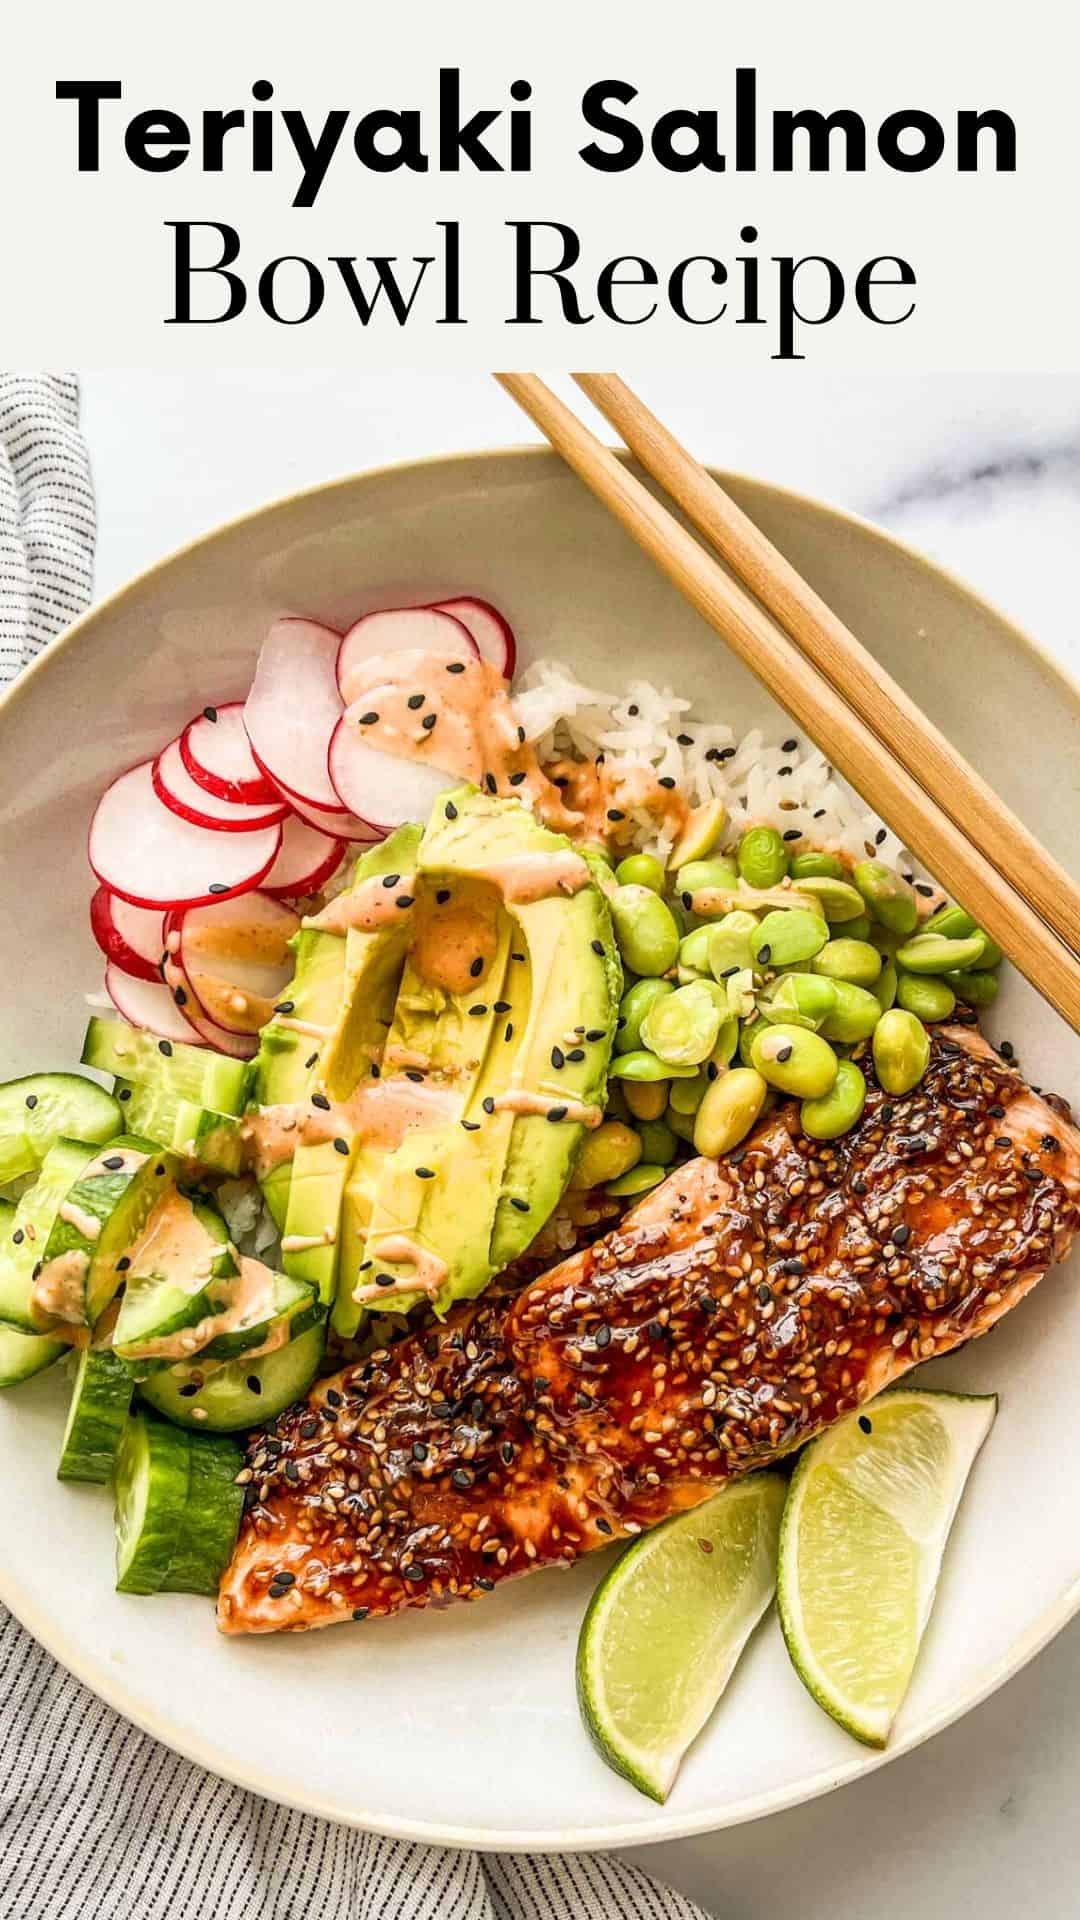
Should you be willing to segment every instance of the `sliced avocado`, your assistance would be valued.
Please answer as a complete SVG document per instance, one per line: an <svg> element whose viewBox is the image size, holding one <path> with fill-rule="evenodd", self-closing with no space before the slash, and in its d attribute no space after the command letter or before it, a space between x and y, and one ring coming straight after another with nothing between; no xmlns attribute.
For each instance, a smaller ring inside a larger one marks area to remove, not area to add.
<svg viewBox="0 0 1080 1920"><path fill-rule="evenodd" d="M456 1299L474 1296L535 1237L561 1198L585 1133L578 1107L601 1110L622 982L607 902L591 871L575 892L554 891L534 900L507 899L497 908L502 939L509 935L508 963L484 1050L459 1078L465 1106L451 1122L410 1133L364 1185L357 1209L369 1208L361 1286L387 1275L401 1285L415 1269L407 1262L388 1262L379 1250L394 1233L405 1233L421 1253L445 1263L447 1277L436 1302L440 1312ZM429 890L452 901L461 886L505 890L505 876L521 858L574 855L570 841L546 829L517 802L495 800L468 788L440 797L420 846L418 890L423 907ZM343 1269L333 1324L345 1335L356 1329L352 1259ZM540 1113L517 1113L499 1099L516 1091L543 1101ZM421 1296L386 1289L395 1311L407 1311ZM343 1237L352 1254L361 1236L347 1226ZM370 1149L357 1155L358 1172L365 1171ZM443 1038L444 1057L452 1057L453 1045Z"/></svg>
<svg viewBox="0 0 1080 1920"><path fill-rule="evenodd" d="M346 935L317 935L337 942L340 969L333 1012L324 1023L332 1029L320 1044L316 1062L310 1065L316 1042L305 1057L308 1080L300 1099L309 1097L317 1086L328 1100L344 1103L381 1060L393 1012L408 943L411 913L407 910L398 919L373 931L351 928ZM285 1272L315 1287L321 1300L328 1303L333 1297L338 1261L339 1216L354 1143L353 1128L347 1127L331 1141L301 1145L292 1160L283 1236L285 1240L314 1240L317 1244L283 1251ZM404 826L357 862L352 891L373 880L397 876L409 898L420 828ZM297 988L286 989L285 1000L293 1003L293 1015L316 1023L309 1011L301 1014Z"/></svg>
<svg viewBox="0 0 1080 1920"><path fill-rule="evenodd" d="M97 1151L97 1156L84 1166L58 1207L42 1258L42 1287L46 1284L50 1263L66 1262L71 1274L70 1298L75 1299L76 1263L81 1263L81 1322L92 1328L118 1289L125 1270L117 1265L141 1232L153 1209L174 1182L181 1167L177 1157L142 1136L121 1135ZM48 1314L32 1300L31 1313L39 1328L50 1325Z"/></svg>

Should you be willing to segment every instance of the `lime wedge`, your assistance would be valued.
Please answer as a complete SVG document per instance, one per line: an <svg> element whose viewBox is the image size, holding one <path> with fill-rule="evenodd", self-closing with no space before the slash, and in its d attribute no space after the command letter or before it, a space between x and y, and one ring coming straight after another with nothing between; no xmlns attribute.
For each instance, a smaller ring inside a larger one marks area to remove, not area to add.
<svg viewBox="0 0 1080 1920"><path fill-rule="evenodd" d="M585 1725L605 1761L641 1791L662 1803L671 1789L684 1753L715 1708L748 1637L773 1597L778 1537L787 1482L777 1473L759 1473L729 1486L690 1511L642 1536L618 1559L597 1588L582 1625L577 1652L577 1692Z"/></svg>
<svg viewBox="0 0 1080 1920"><path fill-rule="evenodd" d="M788 1651L799 1676L818 1703L852 1735L871 1746L883 1747L907 1690L934 1599L944 1548L970 1469L995 1417L998 1398L903 1390L888 1393L835 1424L803 1452L793 1476L783 1516L778 1577L778 1607Z"/></svg>

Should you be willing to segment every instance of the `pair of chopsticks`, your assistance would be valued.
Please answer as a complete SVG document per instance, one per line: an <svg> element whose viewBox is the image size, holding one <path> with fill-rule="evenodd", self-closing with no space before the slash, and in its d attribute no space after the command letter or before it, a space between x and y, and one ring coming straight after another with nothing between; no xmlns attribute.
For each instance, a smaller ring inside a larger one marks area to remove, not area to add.
<svg viewBox="0 0 1080 1920"><path fill-rule="evenodd" d="M1080 1033L1080 889L713 478L615 374L579 373L572 377L619 433L646 472L668 493L721 559L730 573L534 373L499 373L495 376L571 467L818 746L828 759L946 890L967 909L1041 994Z"/></svg>

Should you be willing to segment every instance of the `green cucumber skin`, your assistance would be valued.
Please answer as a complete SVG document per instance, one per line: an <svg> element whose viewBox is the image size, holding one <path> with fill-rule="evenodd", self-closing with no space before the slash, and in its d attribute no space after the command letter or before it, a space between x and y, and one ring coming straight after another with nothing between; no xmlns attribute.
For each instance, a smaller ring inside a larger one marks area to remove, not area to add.
<svg viewBox="0 0 1080 1920"><path fill-rule="evenodd" d="M84 1322L92 1327L112 1298L120 1282L115 1264L139 1233L169 1179L174 1180L181 1167L175 1157L140 1135L119 1135L96 1160L95 1166L112 1151L144 1154L144 1162L132 1170L111 1171L103 1166L88 1177L84 1169L64 1199L102 1223L98 1236L90 1240L72 1223L56 1218L43 1256L46 1263L71 1251L86 1254L89 1264L85 1285Z"/></svg>
<svg viewBox="0 0 1080 1920"><path fill-rule="evenodd" d="M54 1364L70 1348L64 1343L57 1342L44 1335L36 1335L22 1332L8 1326L0 1326L0 1389L18 1385Z"/></svg>
<svg viewBox="0 0 1080 1920"><path fill-rule="evenodd" d="M194 1396L184 1396L179 1389L198 1374L198 1363L178 1369L170 1368L155 1371L139 1382L139 1397L168 1420L199 1433L245 1432L262 1424L306 1396L320 1368L325 1348L325 1321L321 1321L274 1353L247 1361L242 1358L225 1364L207 1377L206 1382ZM245 1384L250 1376L259 1379L261 1390L256 1396Z"/></svg>
<svg viewBox="0 0 1080 1920"><path fill-rule="evenodd" d="M71 1403L56 1475L60 1480L104 1484L110 1479L130 1407L134 1385L130 1369L106 1348L87 1348L81 1352L73 1386Z"/></svg>
<svg viewBox="0 0 1080 1920"><path fill-rule="evenodd" d="M244 1459L242 1447L224 1436L189 1436L189 1489L179 1543L160 1591L191 1593L216 1598L221 1577L236 1543L244 1502L243 1488L235 1483Z"/></svg>
<svg viewBox="0 0 1080 1920"><path fill-rule="evenodd" d="M82 1063L141 1088L156 1088L160 1090L162 1111L171 1106L173 1119L178 1103L187 1100L228 1116L243 1113L252 1077L251 1064L204 1049L171 1042L169 1054L162 1054L160 1042L115 1016L95 1016L88 1024L82 1051Z"/></svg>
<svg viewBox="0 0 1080 1920"><path fill-rule="evenodd" d="M213 1311L212 1297L216 1282L237 1272L229 1248L226 1224L213 1209L201 1202L194 1202L192 1211L206 1232L208 1244L216 1243L221 1250L212 1259L210 1273L203 1287L191 1293L168 1275L130 1271L113 1338L113 1349L125 1360L146 1370L165 1364L169 1361L139 1359L137 1349L148 1341L165 1338L197 1324Z"/></svg>
<svg viewBox="0 0 1080 1920"><path fill-rule="evenodd" d="M293 1342L325 1317L325 1309L313 1288L306 1283L281 1275L275 1287L275 1299L273 1314L261 1323L219 1335L209 1342L200 1355L209 1359L233 1359L264 1345L282 1320L288 1325L288 1343Z"/></svg>
<svg viewBox="0 0 1080 1920"><path fill-rule="evenodd" d="M11 1233L0 1250L0 1322L28 1335L41 1333L31 1316L31 1292L34 1270L43 1259L58 1209L82 1170L95 1156L100 1148L69 1140L58 1140L48 1152L38 1179L18 1203ZM22 1240L16 1244L15 1235L22 1233Z"/></svg>
<svg viewBox="0 0 1080 1920"><path fill-rule="evenodd" d="M168 1424L133 1412L125 1425L117 1455L114 1476L116 1499L116 1591L129 1594L150 1594L160 1591L181 1542L190 1478L190 1438ZM137 1523L137 1533L132 1537L129 1529Z"/></svg>
<svg viewBox="0 0 1080 1920"><path fill-rule="evenodd" d="M81 1075L65 1073L28 1075L0 1086L0 1185L36 1170L59 1138L79 1139L89 1144L102 1144L121 1130L122 1120L118 1102L97 1083Z"/></svg>

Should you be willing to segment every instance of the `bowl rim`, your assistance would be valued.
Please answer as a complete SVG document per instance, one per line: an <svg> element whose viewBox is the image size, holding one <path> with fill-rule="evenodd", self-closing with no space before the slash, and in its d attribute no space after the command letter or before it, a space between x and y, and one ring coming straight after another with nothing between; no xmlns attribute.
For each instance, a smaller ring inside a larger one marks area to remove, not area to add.
<svg viewBox="0 0 1080 1920"><path fill-rule="evenodd" d="M206 1770L264 1798L334 1822L404 1840L489 1852L580 1852L657 1844L719 1831L806 1803L888 1764L961 1719L1027 1665L1080 1610L1079 1574L1000 1658L985 1668L956 1696L912 1726L882 1752L856 1748L848 1760L825 1767L797 1783L755 1793L713 1810L643 1809L640 1817L597 1826L499 1829L409 1819L335 1800L332 1796L291 1790L257 1766L241 1766L211 1740L179 1727L132 1695L105 1663L84 1655L36 1604L9 1569L0 1564L0 1599L41 1645L75 1678L145 1733ZM527 444L449 452L384 464L334 478L267 500L185 541L88 608L37 655L0 694L0 718L88 628L130 596L144 590L176 562L252 523L316 498L344 493L365 483L418 471L471 464L480 468L509 460L567 470L548 446ZM941 580L1000 626L1030 655L1080 717L1080 679L991 601L911 544L866 518L804 492L749 474L709 467L716 478L783 501L867 536ZM614 450L633 466L625 450Z"/></svg>

